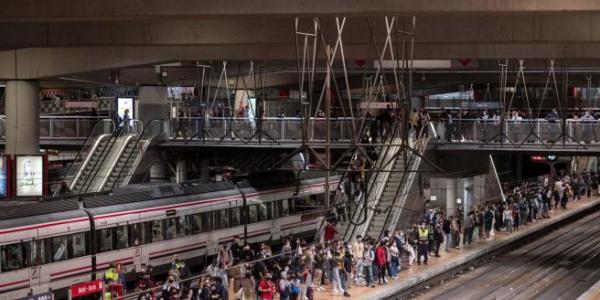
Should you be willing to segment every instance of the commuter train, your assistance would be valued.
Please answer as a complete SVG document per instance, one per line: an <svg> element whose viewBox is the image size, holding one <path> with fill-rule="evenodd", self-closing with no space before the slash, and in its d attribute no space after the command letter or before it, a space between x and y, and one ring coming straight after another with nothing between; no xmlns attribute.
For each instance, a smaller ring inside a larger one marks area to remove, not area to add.
<svg viewBox="0 0 600 300"><path fill-rule="evenodd" d="M304 176L289 180L282 176L270 176L268 184L244 180L236 185L230 182L191 185L169 184L129 186L112 194L25 204L0 208L0 299L13 299L25 296L29 293L43 293L50 289L63 296L70 285L91 280L94 273L99 279L111 263L121 263L127 271L138 270L142 263L159 266L168 264L175 253L182 259L195 260L216 254L220 244L232 241L235 235L244 238L243 207L245 198L248 215L247 232L248 241L252 243L275 240L290 234L305 235L314 234L322 214L319 205L324 198L325 182L324 177ZM334 176L329 183L332 190L337 186L339 178Z"/></svg>

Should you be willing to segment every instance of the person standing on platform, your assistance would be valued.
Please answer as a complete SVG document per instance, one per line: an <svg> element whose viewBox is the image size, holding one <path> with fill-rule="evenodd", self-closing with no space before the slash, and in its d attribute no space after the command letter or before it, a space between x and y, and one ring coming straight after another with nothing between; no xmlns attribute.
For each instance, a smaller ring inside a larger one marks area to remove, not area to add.
<svg viewBox="0 0 600 300"><path fill-rule="evenodd" d="M267 273L264 278L261 279L259 283L258 288L259 299L262 300L273 300L275 291L274 286L272 281L272 277L271 273Z"/></svg>
<svg viewBox="0 0 600 300"><path fill-rule="evenodd" d="M364 250L364 244L360 235L359 234L356 238L356 239L352 245L352 252L354 259L354 276L353 276L355 284L359 284L361 280L362 266L362 261L363 259L362 254Z"/></svg>
<svg viewBox="0 0 600 300"><path fill-rule="evenodd" d="M387 284L387 281L385 277L386 275L386 271L388 260L388 251L384 240L382 240L377 248L376 247L375 254L375 262L377 266L378 270L378 282L380 285L383 284Z"/></svg>
<svg viewBox="0 0 600 300"><path fill-rule="evenodd" d="M451 215L450 217L443 220L442 227L445 237L445 250L446 252L450 252L450 248L452 247L452 227L452 221L453 217Z"/></svg>
<svg viewBox="0 0 600 300"><path fill-rule="evenodd" d="M375 255L373 250L369 242L367 241L364 246L362 265L364 270L366 281L366 286L375 287L373 283L373 274L372 265L375 259Z"/></svg>
<svg viewBox="0 0 600 300"><path fill-rule="evenodd" d="M428 262L428 245L429 231L427 227L426 223L423 222L421 226L419 226L418 231L418 250L417 259L418 265L421 265L421 258L423 255L423 262L426 266Z"/></svg>
<svg viewBox="0 0 600 300"><path fill-rule="evenodd" d="M486 211L484 215L484 222L485 238L490 238L490 233L492 229L492 225L494 217L494 213L492 211L491 207L487 207Z"/></svg>
<svg viewBox="0 0 600 300"><path fill-rule="evenodd" d="M442 224L441 226L439 223L434 226L434 232L433 236L434 236L435 245L433 250L435 257L440 257L439 252L440 247L444 240L444 233L442 229Z"/></svg>

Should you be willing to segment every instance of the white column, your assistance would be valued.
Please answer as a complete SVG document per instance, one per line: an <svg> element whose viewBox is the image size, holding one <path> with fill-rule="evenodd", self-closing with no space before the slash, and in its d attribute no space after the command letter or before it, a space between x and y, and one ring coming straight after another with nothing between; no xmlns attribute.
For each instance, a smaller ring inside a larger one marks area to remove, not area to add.
<svg viewBox="0 0 600 300"><path fill-rule="evenodd" d="M176 164L176 176L175 176L177 184L178 183L180 183L186 180L186 172L187 174L186 161L184 160L178 160Z"/></svg>
<svg viewBox="0 0 600 300"><path fill-rule="evenodd" d="M456 215L457 211L456 203L457 195L456 191L457 185L457 180L454 178L447 178L446 180L445 178L446 184L446 215L448 216L452 216Z"/></svg>
<svg viewBox="0 0 600 300"><path fill-rule="evenodd" d="M5 107L6 115L6 153L16 155L34 155L39 154L40 122L39 120L40 112L39 86L37 81L12 80L7 82Z"/></svg>

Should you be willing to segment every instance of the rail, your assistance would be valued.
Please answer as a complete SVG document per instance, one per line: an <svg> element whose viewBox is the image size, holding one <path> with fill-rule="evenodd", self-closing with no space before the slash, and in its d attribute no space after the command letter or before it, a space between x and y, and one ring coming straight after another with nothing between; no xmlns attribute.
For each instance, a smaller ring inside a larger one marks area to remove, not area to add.
<svg viewBox="0 0 600 300"><path fill-rule="evenodd" d="M48 139L62 139L66 138L81 139L85 139L91 134L94 129L96 124L101 121L106 119L105 117L83 116L41 116L39 121L40 129L40 137ZM5 116L1 115L0 118L0 140L4 140L6 133L6 121Z"/></svg>
<svg viewBox="0 0 600 300"><path fill-rule="evenodd" d="M129 121L129 123L124 124L120 124L119 128L112 133L108 140L107 145L100 154L99 159L95 161L94 166L93 164L91 171L94 173L88 176L82 186L82 190L78 193L83 194L88 193L91 186L95 181L99 180L104 181L106 176L110 176L110 174L101 177L97 177L104 163L113 151L113 146L120 144L116 142L121 138L125 137L131 134L139 134L143 129L143 122L134 119ZM112 157L109 159L118 159L118 157ZM92 190L91 192L96 192L96 190ZM97 187L93 188L97 190Z"/></svg>
<svg viewBox="0 0 600 300"><path fill-rule="evenodd" d="M600 120L574 119L567 119L563 126L562 120L558 119L536 119L504 120L503 124L499 119L455 119L451 121L446 120L437 122L437 130L440 134L440 143L489 143L498 144L498 143L519 145L524 143L533 144L546 144L550 145L563 144L600 144Z"/></svg>
<svg viewBox="0 0 600 300"><path fill-rule="evenodd" d="M390 206L390 210L386 217L378 238L382 238L383 234L390 227L390 224L397 224L399 218L403 207L405 203L396 204L400 198L404 203L410 193L410 189L412 185L412 181L417 172L412 172L410 171L418 167L421 159L419 156L423 153L429 139L425 137L424 132L432 126L430 122L428 126L424 126L418 134L412 147L414 151L408 151L408 160L405 164L409 170L405 170L397 190L396 191L393 202Z"/></svg>
<svg viewBox="0 0 600 300"><path fill-rule="evenodd" d="M155 119L146 123L143 127L142 131L137 137L134 143L134 148L140 147L141 151L136 158L136 162L132 165L132 168L128 170L126 174L123 174L123 172L126 168L125 167L120 170L115 180L109 190L111 190L118 186L121 179L123 175L125 175L123 183L127 183L129 178L132 176L138 161L140 161L141 157L151 141L159 136L164 135L167 128L165 120L161 119ZM132 158L136 150L129 152L124 165L127 166ZM144 141L144 144L140 144Z"/></svg>
<svg viewBox="0 0 600 300"><path fill-rule="evenodd" d="M399 146L399 135L401 131L401 127L396 124L391 132L387 134L382 144L377 151L379 154L374 170L385 170L384 172L376 171L370 174L367 183L367 187L365 192L361 194L362 199L359 200L350 218L350 223L344 234L344 239L348 241L352 240L357 230L363 233L372 218L373 212L369 205L370 201L375 201L380 198L390 174L389 172L395 163L390 159L397 153Z"/></svg>
<svg viewBox="0 0 600 300"><path fill-rule="evenodd" d="M230 141L235 140L244 142L255 141L259 141L258 136L262 137L262 141L269 142L296 140L303 140L302 129L305 119L301 118L264 118L260 120L261 124L258 124L259 120L248 118L212 118L192 117L190 118L171 118L170 123L171 130L170 133L170 139L185 139L189 141ZM331 134L331 140L343 140L348 141L352 140L353 134L353 121L355 127L359 128L361 120L357 118L334 118L330 120ZM325 141L327 136L327 126L325 118L310 118L308 132L308 140L315 141Z"/></svg>
<svg viewBox="0 0 600 300"><path fill-rule="evenodd" d="M83 167L86 163L91 150L92 152L95 148L96 143L98 139L101 135L113 133L116 127L114 121L111 119L103 119L96 123L91 131L88 135L81 149L79 150L70 166L69 167L64 177L64 181L69 185L72 191L73 184L78 178L82 171ZM53 194L57 195L58 191Z"/></svg>

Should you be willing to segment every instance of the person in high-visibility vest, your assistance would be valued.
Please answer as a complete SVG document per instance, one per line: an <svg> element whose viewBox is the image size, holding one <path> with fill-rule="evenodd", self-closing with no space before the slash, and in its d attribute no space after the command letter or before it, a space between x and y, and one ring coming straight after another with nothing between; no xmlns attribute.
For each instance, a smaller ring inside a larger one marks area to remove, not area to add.
<svg viewBox="0 0 600 300"><path fill-rule="evenodd" d="M424 221L420 227L419 225L418 232L419 239L418 246L418 252L417 261L420 266L421 262L421 256L425 257L424 258L424 264L427 265L428 259L428 253L429 249L428 248L429 232L428 227Z"/></svg>
<svg viewBox="0 0 600 300"><path fill-rule="evenodd" d="M110 267L105 271L104 276L105 281L107 284L114 283L119 283L119 275L118 271L117 271L114 263L112 263L108 266Z"/></svg>

